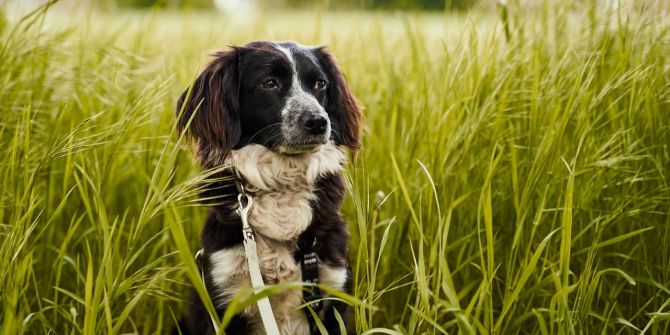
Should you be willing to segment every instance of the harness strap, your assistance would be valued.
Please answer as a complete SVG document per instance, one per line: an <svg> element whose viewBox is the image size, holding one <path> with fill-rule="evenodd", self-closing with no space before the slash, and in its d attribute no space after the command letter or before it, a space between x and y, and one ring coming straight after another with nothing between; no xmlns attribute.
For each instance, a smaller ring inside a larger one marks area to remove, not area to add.
<svg viewBox="0 0 670 335"><path fill-rule="evenodd" d="M303 299L307 304L304 308L304 310L310 325L310 330L313 334L316 329L316 325L313 314L309 310L310 307L314 312L318 314L322 308L322 298L320 290L318 286L312 286L304 288L303 292ZM302 274L302 278L303 282L318 285L319 283L317 258L315 252L309 252L311 253L304 254L301 260Z"/></svg>
<svg viewBox="0 0 670 335"><path fill-rule="evenodd" d="M313 284L315 286L305 287L303 291L303 299L306 304L304 309L310 328L310 333L316 335L318 332L313 314L309 310L310 307L317 315L323 309L321 290L317 285L319 284L318 261L316 250L316 237L312 241L312 242L302 248L301 253L300 261L302 276L302 282Z"/></svg>

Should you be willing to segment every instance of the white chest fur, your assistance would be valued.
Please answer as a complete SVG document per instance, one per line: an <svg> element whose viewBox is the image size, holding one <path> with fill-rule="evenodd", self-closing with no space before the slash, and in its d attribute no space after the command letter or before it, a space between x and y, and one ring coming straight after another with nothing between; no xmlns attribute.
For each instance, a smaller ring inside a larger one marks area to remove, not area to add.
<svg viewBox="0 0 670 335"><path fill-rule="evenodd" d="M254 193L254 204L250 213L250 223L258 234L280 241L287 241L295 239L307 228L312 218L310 203L314 198L314 185L318 177L340 172L345 161L345 155L338 147L329 144L322 147L314 153L295 156L282 155L269 150L261 145L249 145L238 150L232 151L226 163L232 165L239 174L252 189Z"/></svg>
<svg viewBox="0 0 670 335"><path fill-rule="evenodd" d="M340 172L345 160L343 152L334 145L325 145L314 153L297 156L288 156L275 153L260 145L249 145L238 150L232 151L225 163L233 166L254 194L254 203L249 216L249 221L257 236L257 249L261 271L265 284L301 281L302 276L300 266L294 261L295 241L301 233L305 231L312 219L312 211L310 203L315 198L314 191L315 183L319 177ZM243 246L220 250L210 255L212 267L209 275L219 289L219 295L214 300L219 304L224 304L242 288L251 287ZM309 334L308 322L303 311L295 308L302 303L302 292L298 290L286 290L270 297L271 305L282 334ZM320 263L319 268L320 283L342 291L346 279L346 269L331 267ZM243 314L249 317L252 322L253 333L263 333L256 305L243 310Z"/></svg>

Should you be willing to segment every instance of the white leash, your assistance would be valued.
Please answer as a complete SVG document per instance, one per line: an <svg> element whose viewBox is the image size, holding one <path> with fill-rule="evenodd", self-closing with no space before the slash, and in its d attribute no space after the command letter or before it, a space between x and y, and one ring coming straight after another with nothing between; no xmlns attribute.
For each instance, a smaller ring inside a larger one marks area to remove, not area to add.
<svg viewBox="0 0 670 335"><path fill-rule="evenodd" d="M242 192L238 196L238 209L236 210L241 219L243 227L244 245L252 286L255 289L260 288L265 286L263 280L260 269L254 232L248 221L248 215L253 203L253 198L246 194L242 188ZM259 310L264 328L267 335L280 335L276 321L268 297L264 297L257 301L257 305ZM242 202L246 198L246 205Z"/></svg>
<svg viewBox="0 0 670 335"><path fill-rule="evenodd" d="M247 260L251 281L252 287L256 289L261 288L265 286L261 275L254 232L248 221L249 213L253 203L253 198L244 192L243 188L238 197L238 207L236 211L242 221L245 253ZM264 297L256 302L259 310L264 328L267 335L280 335L280 333L268 297ZM219 334L219 329L212 315L210 317L215 333ZM197 251L195 256L196 260L203 254L203 248ZM205 284L204 268L201 272L202 280Z"/></svg>

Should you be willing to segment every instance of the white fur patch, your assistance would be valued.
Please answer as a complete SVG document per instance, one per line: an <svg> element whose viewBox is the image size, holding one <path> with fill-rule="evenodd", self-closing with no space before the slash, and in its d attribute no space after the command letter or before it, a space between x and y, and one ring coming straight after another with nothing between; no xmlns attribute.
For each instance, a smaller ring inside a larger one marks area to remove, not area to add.
<svg viewBox="0 0 670 335"><path fill-rule="evenodd" d="M271 284L302 281L301 266L293 258L296 240L312 221L312 212L310 201L314 200L314 187L318 178L341 171L346 158L343 152L333 144L324 145L315 152L296 156L278 154L260 145L252 144L231 152L224 163L233 167L245 181L245 186L253 192L254 202L250 213L249 222L256 232L257 249L262 276L266 284ZM220 250L209 256L212 267L210 275L219 290L216 299L218 306L226 303L239 289L251 287L249 274L243 246L239 245L233 248ZM309 324L304 312L296 308L303 303L301 290L286 290L270 297L270 302L281 333L285 335L309 335ZM334 268L320 263L319 270L320 282L341 291L346 280L346 268ZM253 305L241 312L252 321L252 334L264 334L257 306Z"/></svg>
<svg viewBox="0 0 670 335"><path fill-rule="evenodd" d="M347 280L347 269L343 267L333 267L323 264L319 264L319 278L320 282L324 285L332 288L336 290L343 291Z"/></svg>
<svg viewBox="0 0 670 335"><path fill-rule="evenodd" d="M257 233L276 240L287 241L295 240L305 230L312 220L312 211L310 203L314 198L314 184L319 177L340 172L345 161L345 156L341 149L330 143L321 147L313 153L299 155L283 155L272 151L261 145L256 144L248 145L238 150L232 151L226 163L231 165L244 180L254 195L254 204L251 209L249 219L250 224Z"/></svg>
<svg viewBox="0 0 670 335"><path fill-rule="evenodd" d="M209 255L209 259L211 266L209 275L213 282L218 288L217 296L213 297L215 302L220 302L221 305L225 304L239 289L241 283L233 280L240 276L241 269L246 269L246 262L244 250L242 246L238 246L233 248L225 249L220 250Z"/></svg>
<svg viewBox="0 0 670 335"><path fill-rule="evenodd" d="M229 278L233 277L241 266L244 261L244 251L242 247L239 246L234 248L222 249L209 255L211 265L214 265L209 274L214 283L220 286L228 284Z"/></svg>

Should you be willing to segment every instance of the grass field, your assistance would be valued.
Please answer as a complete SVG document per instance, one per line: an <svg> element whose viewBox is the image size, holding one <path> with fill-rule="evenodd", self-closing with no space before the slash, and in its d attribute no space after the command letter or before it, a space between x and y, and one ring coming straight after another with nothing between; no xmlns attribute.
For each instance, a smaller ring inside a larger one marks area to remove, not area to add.
<svg viewBox="0 0 670 335"><path fill-rule="evenodd" d="M203 12L71 12L58 9L17 18L5 7L0 19L0 334L165 334L182 311L189 287L200 282L193 258L206 209L197 202L197 184L205 177L173 130L177 95L193 80L212 50L257 39L296 40L306 44L326 44L335 55L365 110L368 127L360 155L348 168L350 190L344 211L352 232L350 256L354 273L354 328L358 334L670 334L670 29L667 12L641 8L613 14L589 1L521 8L511 1L507 11L475 10L467 14L309 11L256 14L244 19Z"/></svg>

